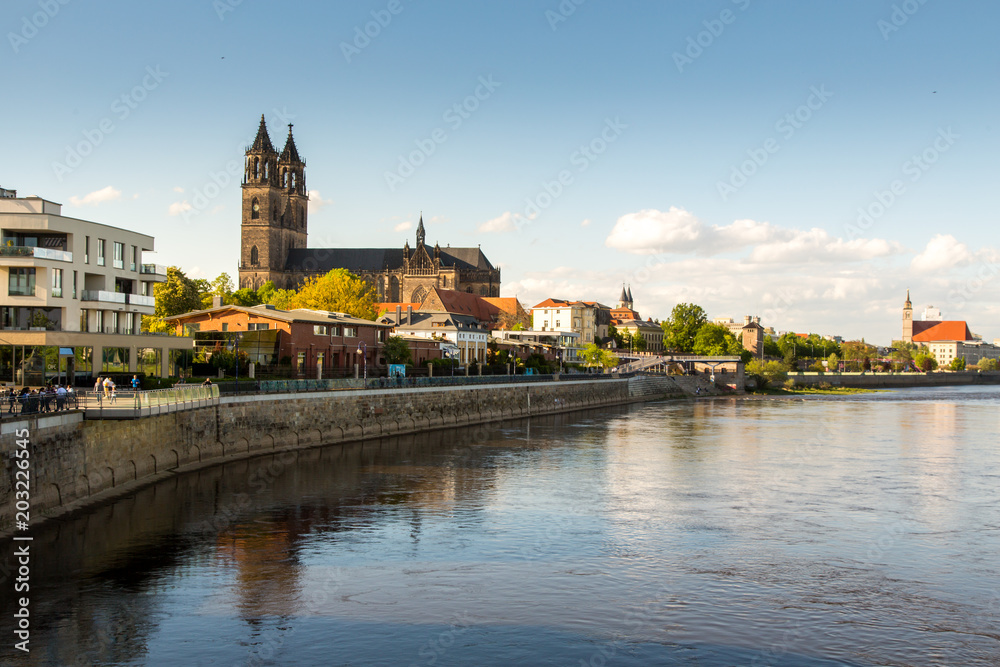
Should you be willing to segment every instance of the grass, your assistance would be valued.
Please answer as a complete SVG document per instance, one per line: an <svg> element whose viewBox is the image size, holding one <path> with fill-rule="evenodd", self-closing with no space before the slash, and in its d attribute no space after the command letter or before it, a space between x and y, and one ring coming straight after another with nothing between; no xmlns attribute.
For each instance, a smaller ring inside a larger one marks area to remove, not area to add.
<svg viewBox="0 0 1000 667"><path fill-rule="evenodd" d="M779 396L814 395L844 395L868 393L876 393L884 390L861 388L839 387L822 388L814 387L797 387L793 389L777 388L770 388L758 389L748 393Z"/></svg>

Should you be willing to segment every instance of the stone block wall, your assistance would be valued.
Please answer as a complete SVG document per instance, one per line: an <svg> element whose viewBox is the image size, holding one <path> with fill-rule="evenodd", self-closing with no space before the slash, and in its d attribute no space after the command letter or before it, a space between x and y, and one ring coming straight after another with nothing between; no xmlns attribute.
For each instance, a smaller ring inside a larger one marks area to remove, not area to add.
<svg viewBox="0 0 1000 667"><path fill-rule="evenodd" d="M4 423L0 439L0 535L9 531L14 522L16 430L26 428L30 433L32 522L122 494L178 471L266 453L463 425L620 404L664 395L631 395L628 380L607 379L598 381L346 391L225 397L219 405L132 420L83 421L80 412Z"/></svg>

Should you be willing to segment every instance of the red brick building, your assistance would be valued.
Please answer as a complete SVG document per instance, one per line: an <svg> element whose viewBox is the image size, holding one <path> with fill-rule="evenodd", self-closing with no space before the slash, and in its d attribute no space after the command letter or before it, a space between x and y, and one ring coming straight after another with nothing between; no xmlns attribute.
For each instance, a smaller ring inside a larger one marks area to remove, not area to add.
<svg viewBox="0 0 1000 667"><path fill-rule="evenodd" d="M381 350L392 327L338 313L300 309L285 311L266 305L251 307L227 305L165 318L173 326L178 335L194 335L210 345L217 341L221 343L238 337L240 351L248 355L252 363L268 365L290 364L296 375L304 378L331 377L353 374L355 364L362 366L366 363L369 374L385 368ZM220 334L216 336L201 336L207 332Z"/></svg>

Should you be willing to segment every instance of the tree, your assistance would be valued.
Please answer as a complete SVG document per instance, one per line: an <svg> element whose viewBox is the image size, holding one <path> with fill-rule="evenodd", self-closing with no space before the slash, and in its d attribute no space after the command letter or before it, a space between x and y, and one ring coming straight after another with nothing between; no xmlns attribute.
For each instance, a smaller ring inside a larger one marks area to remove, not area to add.
<svg viewBox="0 0 1000 667"><path fill-rule="evenodd" d="M411 362L412 358L410 350L405 340L400 336L390 336L386 341L383 347L383 352L388 364L406 364Z"/></svg>
<svg viewBox="0 0 1000 667"><path fill-rule="evenodd" d="M619 364L619 358L608 350L604 350L600 348L594 343L588 343L585 347L578 352L578 357L583 358L585 366L592 367L613 368Z"/></svg>
<svg viewBox="0 0 1000 667"><path fill-rule="evenodd" d="M978 364L978 369L981 371L986 371L986 372L998 370L998 359L987 358L981 360Z"/></svg>
<svg viewBox="0 0 1000 667"><path fill-rule="evenodd" d="M196 282L190 279L177 267L167 267L167 281L154 285L155 309L156 318L162 318L194 311L201 309L201 300Z"/></svg>
<svg viewBox="0 0 1000 667"><path fill-rule="evenodd" d="M661 323L664 333L664 344L669 349L684 353L689 353L693 351L695 338L699 330L707 321L706 313L701 307L694 304L680 303L673 308L670 318Z"/></svg>
<svg viewBox="0 0 1000 667"><path fill-rule="evenodd" d="M758 388L766 388L769 384L782 383L787 379L788 368L782 362L776 361L763 361L755 359L746 364L745 373L756 381Z"/></svg>
<svg viewBox="0 0 1000 667"><path fill-rule="evenodd" d="M712 323L706 323L699 330L695 337L693 348L693 352L698 355L713 356L740 355L743 351L742 346L725 326Z"/></svg>
<svg viewBox="0 0 1000 667"><path fill-rule="evenodd" d="M955 357L951 362L949 366L950 370L955 371L964 371L966 368L966 361L964 357Z"/></svg>
<svg viewBox="0 0 1000 667"><path fill-rule="evenodd" d="M223 272L214 280L210 282L204 281L196 281L200 287L204 286L206 291L201 292L202 307L207 309L212 307L214 296L222 297L222 304L231 303L231 299L234 289L233 281L227 273Z"/></svg>
<svg viewBox="0 0 1000 667"><path fill-rule="evenodd" d="M292 308L305 308L315 310L343 312L362 319L373 320L376 316L375 305L377 295L374 286L343 268L332 270L325 275L307 279L296 295L290 301Z"/></svg>
<svg viewBox="0 0 1000 667"><path fill-rule="evenodd" d="M249 288L244 288L234 291L229 298L229 304L245 307L252 307L260 304L261 301L257 292Z"/></svg>
<svg viewBox="0 0 1000 667"><path fill-rule="evenodd" d="M936 370L938 366L936 358L931 355L921 352L915 357L914 362L915 364L921 371L926 372Z"/></svg>
<svg viewBox="0 0 1000 667"><path fill-rule="evenodd" d="M625 346L623 335L614 325L609 325L608 330L608 338L614 341L616 348L624 348Z"/></svg>
<svg viewBox="0 0 1000 667"><path fill-rule="evenodd" d="M831 353L827 359L828 363L828 370L834 372L839 370L839 365L840 361L836 353Z"/></svg>
<svg viewBox="0 0 1000 667"><path fill-rule="evenodd" d="M642 335L637 333L637 334L633 336L632 343L633 350L637 352L642 352L646 350L647 346L647 341Z"/></svg>
<svg viewBox="0 0 1000 667"><path fill-rule="evenodd" d="M601 349L599 359L600 366L606 369L614 368L619 365L619 357L610 351Z"/></svg>

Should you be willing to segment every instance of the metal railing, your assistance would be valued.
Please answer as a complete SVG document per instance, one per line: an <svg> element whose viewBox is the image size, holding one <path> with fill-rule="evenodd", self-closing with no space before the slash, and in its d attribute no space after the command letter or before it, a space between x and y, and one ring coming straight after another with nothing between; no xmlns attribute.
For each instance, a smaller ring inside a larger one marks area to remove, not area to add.
<svg viewBox="0 0 1000 667"><path fill-rule="evenodd" d="M81 297L81 301L94 301L126 304L126 294L122 293L114 292L103 290L82 290Z"/></svg>
<svg viewBox="0 0 1000 667"><path fill-rule="evenodd" d="M166 266L157 264L142 264L140 268L140 273L144 274L161 275L166 276L167 271Z"/></svg>
<svg viewBox="0 0 1000 667"><path fill-rule="evenodd" d="M77 406L84 411L84 419L130 419L210 406L218 404L220 394L218 385L184 385L166 389L143 391L129 389L119 390L78 391Z"/></svg>
<svg viewBox="0 0 1000 667"><path fill-rule="evenodd" d="M72 262L72 252L49 248L30 246L0 246L0 256L21 257L30 257L68 262Z"/></svg>
<svg viewBox="0 0 1000 667"><path fill-rule="evenodd" d="M77 409L79 392L75 391L61 395L52 393L6 394L2 395L2 418L7 418L25 415L39 415Z"/></svg>

